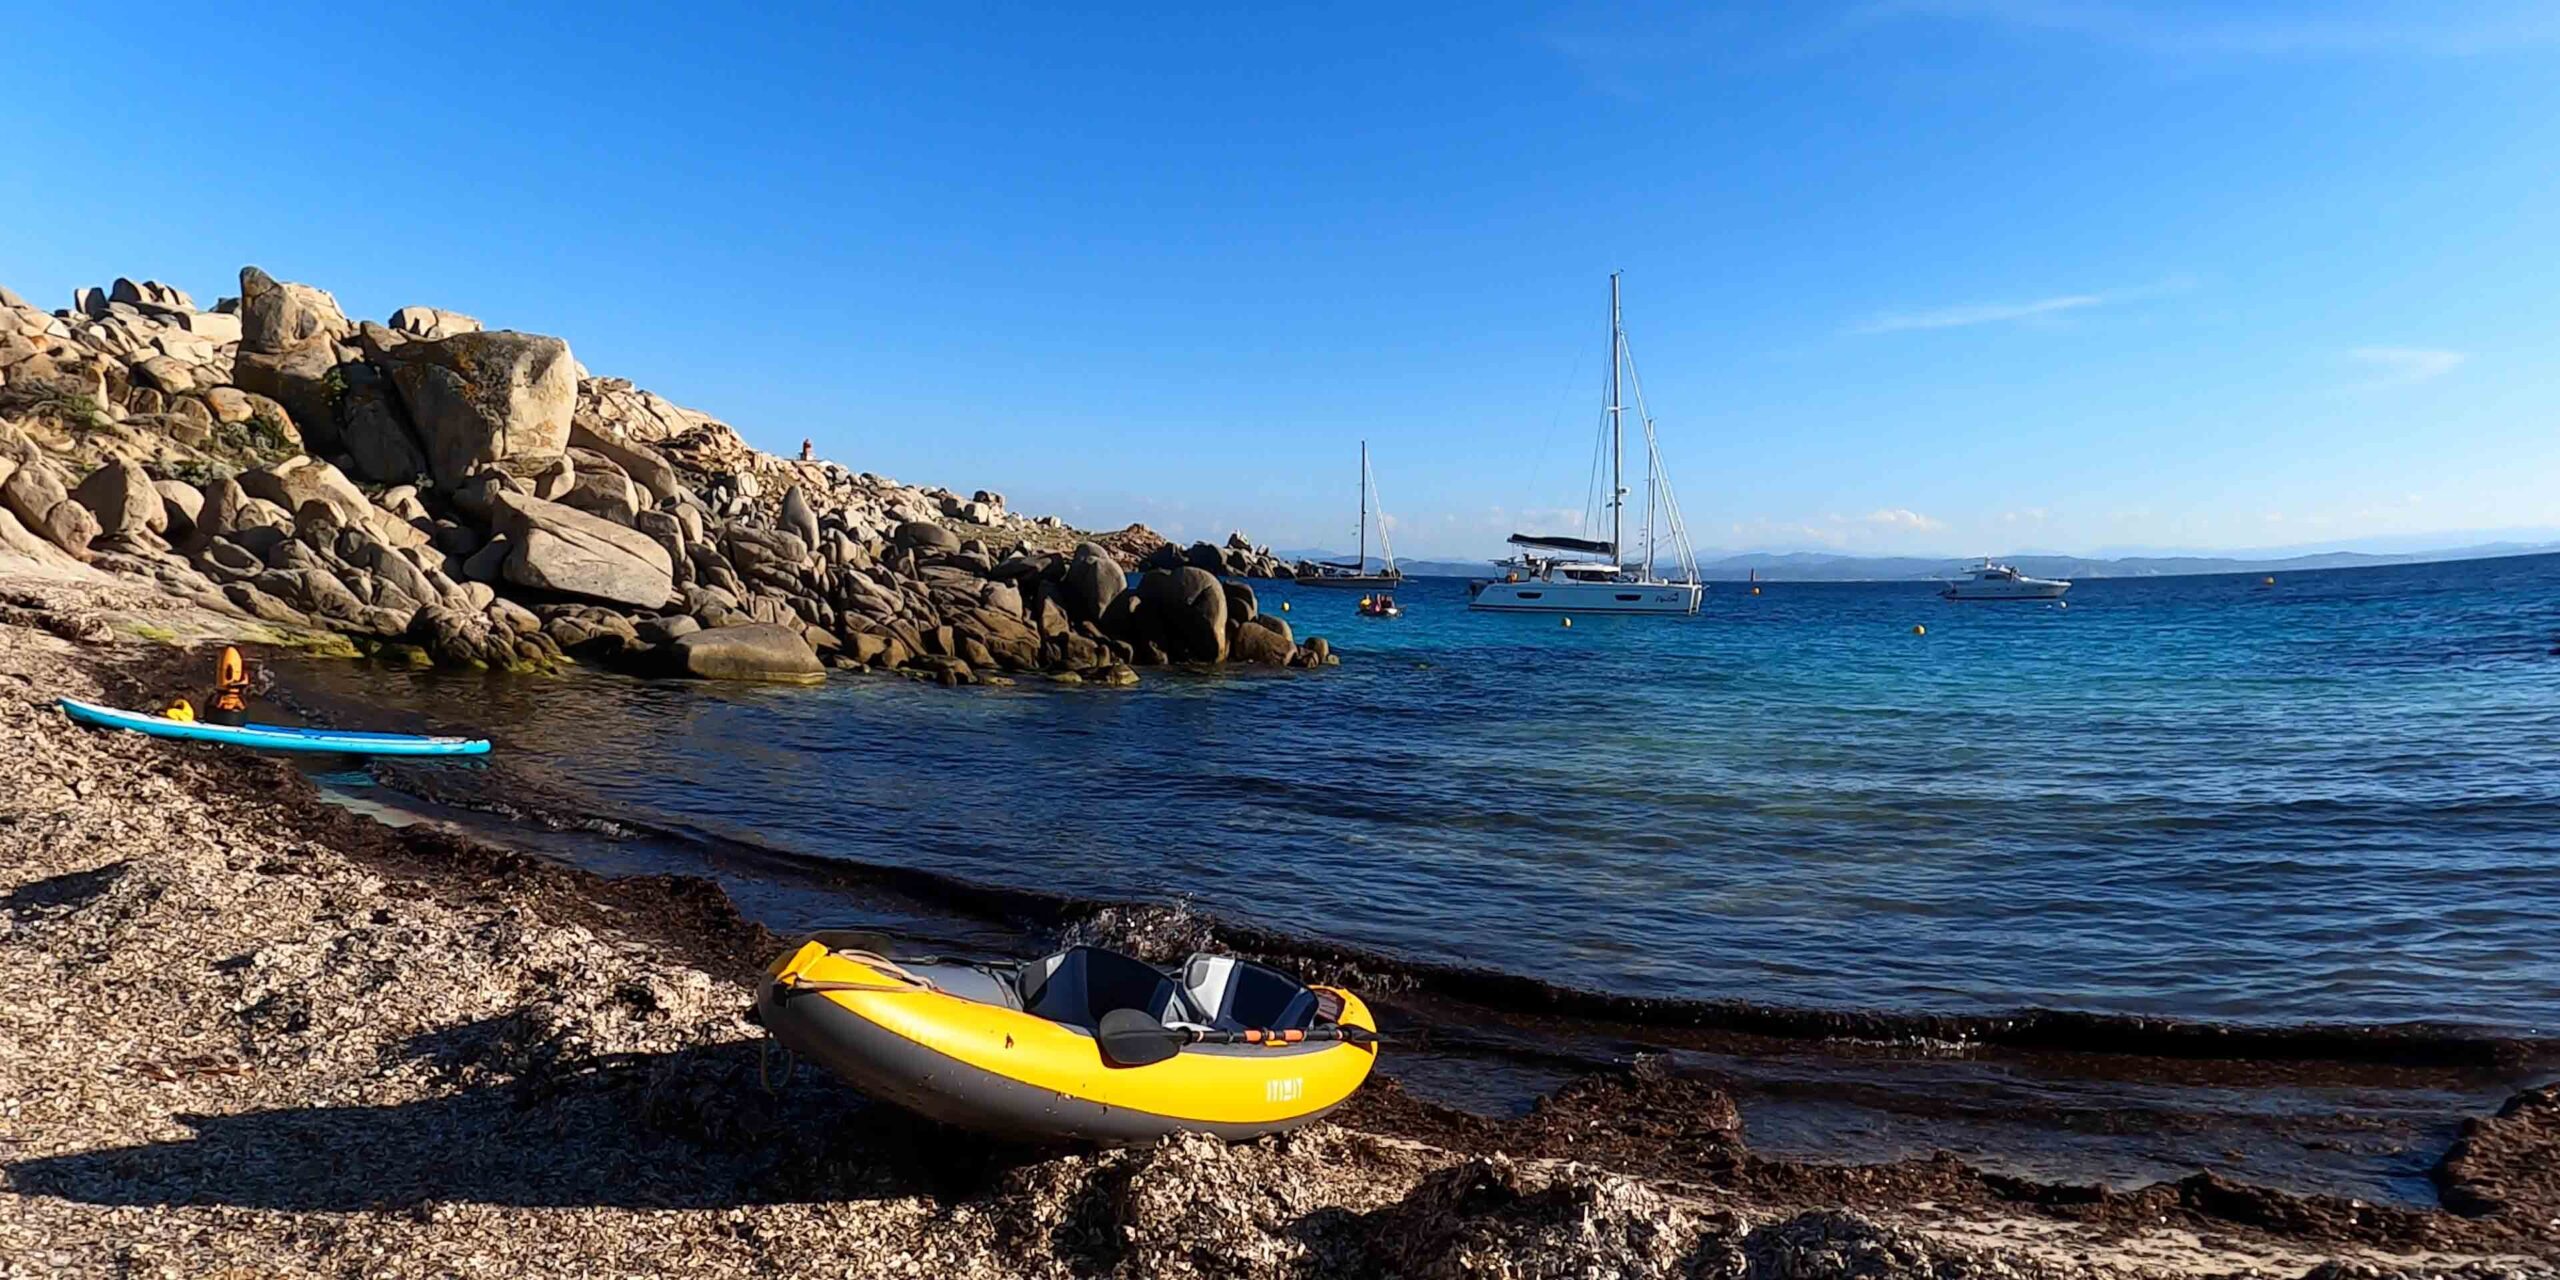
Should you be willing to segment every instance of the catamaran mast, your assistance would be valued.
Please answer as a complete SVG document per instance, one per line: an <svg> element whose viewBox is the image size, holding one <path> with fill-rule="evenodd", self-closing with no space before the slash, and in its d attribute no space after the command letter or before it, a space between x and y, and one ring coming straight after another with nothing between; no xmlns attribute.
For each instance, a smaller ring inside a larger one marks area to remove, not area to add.
<svg viewBox="0 0 2560 1280"><path fill-rule="evenodd" d="M1357 572L1366 574L1365 536L1367 520L1368 474L1368 458L1365 438L1361 443L1360 484L1359 551Z"/></svg>
<svg viewBox="0 0 2560 1280"><path fill-rule="evenodd" d="M1620 368L1623 350L1623 331L1620 312L1619 289L1619 273L1613 272L1610 277L1610 365L1608 395L1611 447L1611 531L1610 548L1613 561L1623 565L1621 542L1622 507L1625 491L1621 479L1622 452Z"/></svg>

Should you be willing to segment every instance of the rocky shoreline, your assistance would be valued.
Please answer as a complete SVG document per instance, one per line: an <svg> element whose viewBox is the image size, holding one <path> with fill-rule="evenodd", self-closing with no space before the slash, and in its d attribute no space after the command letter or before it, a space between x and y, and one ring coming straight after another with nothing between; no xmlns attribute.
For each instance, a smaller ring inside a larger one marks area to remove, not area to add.
<svg viewBox="0 0 2560 1280"><path fill-rule="evenodd" d="M755 966L775 944L707 884L661 877L610 880L541 863L426 825L392 829L324 803L304 776L273 761L74 728L51 707L63 695L132 702L203 656L128 638L137 623L211 643L258 624L173 603L156 588L0 561L0 715L17 744L0 776L0 1085L0 1274L809 1274L961 1276L1724 1276L2549 1275L2560 1254L2560 1106L2545 1087L2474 1123L2436 1170L2447 1210L2420 1212L2268 1192L2204 1175L2132 1193L1984 1175L1949 1157L1871 1166L1806 1165L1752 1154L1731 1100L1704 1083L1644 1070L1586 1076L1515 1119L1476 1117L1375 1085L1329 1124L1237 1149L1202 1140L1110 1153L1020 1151L928 1129L773 1054L740 1016Z"/></svg>
<svg viewBox="0 0 2560 1280"><path fill-rule="evenodd" d="M47 313L0 287L0 551L58 567L91 565L200 606L282 627L344 636L355 651L385 662L525 671L585 660L644 675L807 682L833 667L894 671L947 684L1000 683L1029 672L1070 683L1134 684L1139 667L1230 663L1317 669L1338 662L1323 637L1298 638L1285 618L1261 612L1249 581L1294 571L1241 535L1180 548L1139 525L1096 536L1011 511L1000 493L911 486L814 458L786 459L752 448L730 425L612 377L591 376L558 337L483 328L476 318L435 307L403 306L382 323L350 321L327 291L242 268L239 294L201 310L185 292L152 280L77 291L69 307Z"/></svg>

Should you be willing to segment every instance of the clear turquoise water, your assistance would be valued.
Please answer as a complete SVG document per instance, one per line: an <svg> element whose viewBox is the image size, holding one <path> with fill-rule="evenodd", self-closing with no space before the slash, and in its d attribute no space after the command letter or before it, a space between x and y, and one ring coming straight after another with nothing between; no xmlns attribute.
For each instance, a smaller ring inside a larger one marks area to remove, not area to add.
<svg viewBox="0 0 2560 1280"><path fill-rule="evenodd" d="M349 673L330 678L499 740L490 780L659 824L825 856L1110 898L1161 900L1415 957L1527 973L1585 987L1784 1004L1977 1012L2036 1006L2248 1020L2448 1021L2546 1034L2560 1025L2560 557L2295 575L2083 582L2067 607L1943 603L1926 584L1715 586L1694 620L1471 615L1455 579L1409 587L1400 621L1359 620L1350 593L1264 589L1265 603L1346 652L1334 672L1150 676L1140 689L945 690L890 678L840 677L818 691L661 686L581 674L564 685Z"/></svg>

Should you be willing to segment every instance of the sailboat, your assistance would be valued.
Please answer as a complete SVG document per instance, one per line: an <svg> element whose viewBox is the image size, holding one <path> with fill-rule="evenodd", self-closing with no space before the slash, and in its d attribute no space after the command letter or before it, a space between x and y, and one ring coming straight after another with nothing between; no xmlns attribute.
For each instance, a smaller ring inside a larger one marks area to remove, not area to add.
<svg viewBox="0 0 2560 1280"><path fill-rule="evenodd" d="M1502 579L1470 582L1470 609L1521 612L1660 614L1696 614L1704 588L1659 451L1654 422L1645 406L1623 323L1619 273L1610 278L1610 351L1602 428L1607 476L1607 538L1515 533L1507 541L1520 551L1495 566L1506 571ZM1632 391L1643 440L1646 477L1641 560L1627 564L1626 527L1628 489L1623 480L1624 417L1627 393ZM1666 538L1679 576L1665 577L1657 571L1657 557Z"/></svg>
<svg viewBox="0 0 2560 1280"><path fill-rule="evenodd" d="M1383 555L1383 568L1378 573L1369 573L1366 540L1376 490L1365 439L1360 446L1360 493L1359 554L1349 561L1318 561L1302 566L1295 579L1301 586L1373 589L1392 589L1402 584L1402 575L1396 565L1383 511L1379 509L1377 520Z"/></svg>

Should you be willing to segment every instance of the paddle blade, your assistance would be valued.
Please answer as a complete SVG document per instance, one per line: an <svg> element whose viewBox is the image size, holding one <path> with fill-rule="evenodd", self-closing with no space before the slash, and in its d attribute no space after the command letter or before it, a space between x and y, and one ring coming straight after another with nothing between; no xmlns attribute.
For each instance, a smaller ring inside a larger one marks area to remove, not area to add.
<svg viewBox="0 0 2560 1280"><path fill-rule="evenodd" d="M1166 1061L1176 1056L1186 1038L1185 1033L1167 1027L1143 1011L1135 1009L1118 1009L1106 1013L1099 1022L1096 1037L1104 1060L1112 1066L1137 1067Z"/></svg>

